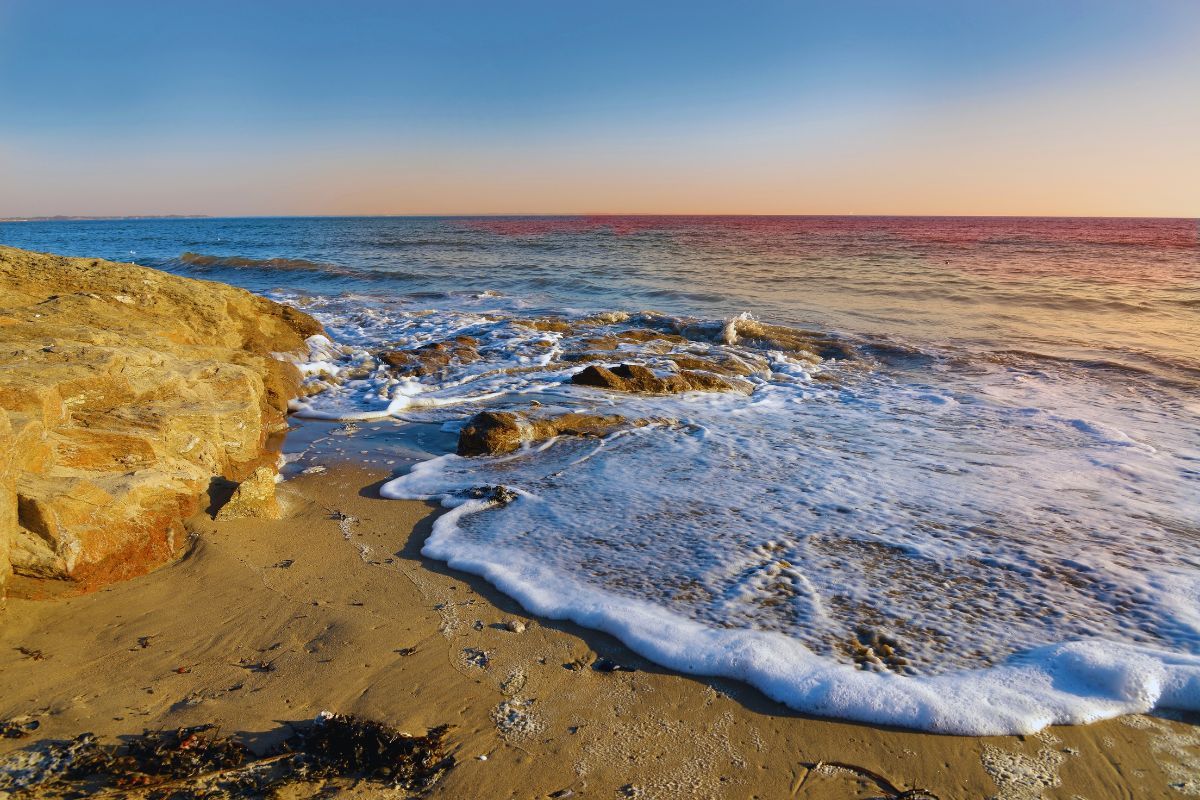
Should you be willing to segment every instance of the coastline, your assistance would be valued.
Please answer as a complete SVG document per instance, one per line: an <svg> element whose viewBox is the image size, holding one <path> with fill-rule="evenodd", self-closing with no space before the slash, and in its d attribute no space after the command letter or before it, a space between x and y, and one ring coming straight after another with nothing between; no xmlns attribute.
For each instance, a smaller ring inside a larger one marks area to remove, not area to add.
<svg viewBox="0 0 1200 800"><path fill-rule="evenodd" d="M15 574L0 612L0 724L0 767L0 797L58 797L49 784L23 791L17 777L39 748L90 732L110 746L142 733L211 724L262 756L323 712L354 715L418 736L448 725L445 744L455 763L425 794L436 797L775 797L1038 798L1177 797L1200 794L1200 731L1194 718L1134 715L1024 736L971 737L929 733L801 715L739 681L682 674L640 657L607 633L534 616L483 579L421 554L440 508L381 488L414 463L453 448L454 430L419 422L410 435L294 422L285 416L306 367L278 360L275 351L298 351L322 325L305 313L222 283L197 282L139 266L3 250L13 302L3 322L10 352L3 434L11 439L0 474L9 502ZM25 552L43 539L71 557L82 523L36 525L62 502L55 487L83 475L127 499L126 529L96 515L114 504L92 503L78 517L106 536L82 539L84 557L120 568L88 572ZM161 524L172 546L140 558L142 483L177 501ZM479 358L468 336L451 352L437 346L385 352L391 366L419 370ZM543 439L568 418L576 435L623 419L577 413L537 419ZM535 339L571 328L560 320L518 318L513 324ZM671 334L641 329L589 340L602 348ZM502 425L479 440L484 450L520 445ZM381 786L335 783L350 796L376 796ZM308 797L315 786L289 783L279 796ZM187 484L162 486L158 476L187 473ZM706 377L676 364L675 382ZM624 364L608 375L631 381L640 375ZM150 796L154 791L117 789L121 796ZM290 480L274 483L279 465Z"/></svg>
<svg viewBox="0 0 1200 800"><path fill-rule="evenodd" d="M1029 737L960 737L896 730L801 716L735 682L678 675L637 657L610 637L563 623L533 619L482 580L419 555L437 511L428 503L379 499L378 488L391 473L332 463L326 472L295 477L279 486L285 519L215 521L203 511L187 522L192 544L184 558L144 576L85 595L40 601L9 599L0 631L0 719L30 717L40 723L35 740L71 738L86 729L107 740L147 730L214 722L260 750L288 735L287 723L307 720L324 710L361 714L416 734L445 723L456 764L428 793L431 797L599 797L889 797L906 790L923 790L933 797L1075 798L1178 797L1200 791L1195 759L1200 733L1195 726L1158 717L1131 716L1085 726L1057 727ZM28 747L28 740L0 740L3 755ZM368 784L348 795L371 796ZM36 660L16 648L43 654Z"/></svg>

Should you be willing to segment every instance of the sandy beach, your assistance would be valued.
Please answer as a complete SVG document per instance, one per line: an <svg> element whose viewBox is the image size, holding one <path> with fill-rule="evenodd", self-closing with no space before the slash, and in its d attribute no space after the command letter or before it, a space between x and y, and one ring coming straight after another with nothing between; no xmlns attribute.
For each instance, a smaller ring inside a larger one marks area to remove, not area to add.
<svg viewBox="0 0 1200 800"><path fill-rule="evenodd" d="M796 714L742 685L671 674L635 656L609 637L562 623L532 618L481 580L420 556L419 549L438 510L429 504L379 499L376 489L390 473L343 465L282 483L279 493L288 515L279 521L253 519L216 522L204 511L189 521L190 546L183 558L155 572L90 594L35 601L21 599L22 579L15 579L0 630L0 717L37 720L37 739L64 739L89 730L106 740L151 729L214 723L261 751L289 734L289 725L328 710L376 718L415 734L446 723L455 764L429 792L429 797L858 798L1175 798L1200 792L1200 733L1192 724L1136 715L1086 726L1051 728L1036 736L981 738L932 735L811 718ZM337 796L374 796L385 791L366 782ZM2 740L4 754L29 746L29 740Z"/></svg>
<svg viewBox="0 0 1200 800"><path fill-rule="evenodd" d="M1200 2L652 3L0 2L0 221L0 800L285 800L419 797L464 800L1200 800L1200 148Z"/></svg>

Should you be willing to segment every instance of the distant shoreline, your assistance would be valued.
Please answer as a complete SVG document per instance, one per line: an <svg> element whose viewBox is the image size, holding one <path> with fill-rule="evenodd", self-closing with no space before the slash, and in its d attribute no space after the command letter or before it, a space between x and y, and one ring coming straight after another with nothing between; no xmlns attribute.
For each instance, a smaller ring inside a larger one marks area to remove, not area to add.
<svg viewBox="0 0 1200 800"><path fill-rule="evenodd" d="M183 215L173 214L171 215L114 215L110 216L62 215L18 217L0 217L0 222L35 222L58 221L94 221L117 220L143 220L166 219L204 219L211 218L211 216L202 214L190 215Z"/></svg>

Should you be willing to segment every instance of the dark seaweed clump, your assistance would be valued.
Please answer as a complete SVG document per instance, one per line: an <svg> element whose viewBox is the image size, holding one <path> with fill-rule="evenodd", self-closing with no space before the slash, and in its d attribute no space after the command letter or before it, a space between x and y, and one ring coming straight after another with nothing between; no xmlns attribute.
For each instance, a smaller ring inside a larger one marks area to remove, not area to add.
<svg viewBox="0 0 1200 800"><path fill-rule="evenodd" d="M443 740L448 729L443 725L420 737L409 736L381 723L349 715L323 714L313 723L300 729L283 744L284 751L297 754L304 764L307 778L359 777L412 790L422 789L431 784L452 765L452 760L444 753Z"/></svg>
<svg viewBox="0 0 1200 800"><path fill-rule="evenodd" d="M36 730L40 724L36 721L19 722L14 720L4 720L0 719L0 738L10 738L15 739L27 737L31 731Z"/></svg>
<svg viewBox="0 0 1200 800"><path fill-rule="evenodd" d="M409 736L383 724L349 715L323 713L316 720L292 726L293 734L271 752L258 757L234 737L222 736L216 726L204 725L168 731L145 731L116 746L102 745L93 734L85 733L70 741L44 743L35 750L10 756L1 771L8 775L0 780L0 790L12 790L12 797L51 798L113 797L182 800L272 797L285 786L342 779L365 780L388 787L420 792L435 783L454 763L444 750L445 727L435 728L423 736Z"/></svg>

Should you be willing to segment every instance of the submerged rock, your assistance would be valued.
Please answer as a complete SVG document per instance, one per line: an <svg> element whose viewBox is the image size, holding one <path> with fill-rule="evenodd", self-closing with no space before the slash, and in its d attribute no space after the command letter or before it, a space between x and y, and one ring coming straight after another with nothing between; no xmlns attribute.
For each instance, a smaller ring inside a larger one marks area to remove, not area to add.
<svg viewBox="0 0 1200 800"><path fill-rule="evenodd" d="M671 394L693 391L724 391L738 388L728 380L712 373L693 370L683 370L665 377L660 377L647 367L637 364L621 364L612 368L592 364L571 377L573 384L633 393L652 394Z"/></svg>
<svg viewBox="0 0 1200 800"><path fill-rule="evenodd" d="M44 255L0 246L0 584L11 569L29 577L67 579L86 589L143 573L175 556L186 537L184 521L198 510L213 477L240 481L275 458L266 446L268 437L286 429L287 402L298 393L301 377L295 365L272 354L306 351L306 338L322 332L320 324L302 312L227 285L183 278L135 265Z"/></svg>
<svg viewBox="0 0 1200 800"><path fill-rule="evenodd" d="M514 322L519 325L543 332L566 333L570 333L574 331L574 326L568 321L564 319L552 317L541 318L522 320L515 320Z"/></svg>
<svg viewBox="0 0 1200 800"><path fill-rule="evenodd" d="M736 357L728 354L699 356L687 353L673 353L666 356L680 371L705 371L727 376L737 376L742 377L769 372L769 366L765 360L759 357Z"/></svg>
<svg viewBox="0 0 1200 800"><path fill-rule="evenodd" d="M475 415L460 431L456 453L461 456L493 455L515 451L521 446L524 434L528 426L523 416L510 412L497 412L485 411Z"/></svg>
<svg viewBox="0 0 1200 800"><path fill-rule="evenodd" d="M279 519L282 515L279 503L276 496L276 472L271 467L264 466L259 468L237 487L230 499L216 514L216 519L223 520L246 518Z"/></svg>
<svg viewBox="0 0 1200 800"><path fill-rule="evenodd" d="M572 413L546 417L532 417L514 412L496 411L484 411L474 416L460 431L457 452L461 456L499 455L514 452L525 443L546 440L560 435L583 436L605 436L628 424L645 424L640 421L629 423L620 415L600 415Z"/></svg>
<svg viewBox="0 0 1200 800"><path fill-rule="evenodd" d="M479 343L474 337L463 335L449 341L432 343L406 350L390 350L379 352L378 357L400 374L421 377L434 374L453 363L467 364L480 360L480 355L476 349Z"/></svg>
<svg viewBox="0 0 1200 800"><path fill-rule="evenodd" d="M585 347L594 350L614 350L623 344L658 344L662 346L685 344L689 341L680 335L647 328L635 328L592 337L582 340L581 344Z"/></svg>
<svg viewBox="0 0 1200 800"><path fill-rule="evenodd" d="M807 356L813 360L843 359L850 360L858 358L858 352L847 343L823 333L784 326L765 323L743 316L730 319L721 331L721 339L726 345L741 344L765 350L778 350L794 356Z"/></svg>
<svg viewBox="0 0 1200 800"><path fill-rule="evenodd" d="M473 487L467 491L467 496L474 499L483 499L501 507L506 506L520 497L517 492L503 485Z"/></svg>
<svg viewBox="0 0 1200 800"><path fill-rule="evenodd" d="M916 673L897 639L885 633L865 627L858 630L855 638L847 642L842 648L852 659L859 669L880 671L887 670L903 675L911 675Z"/></svg>

